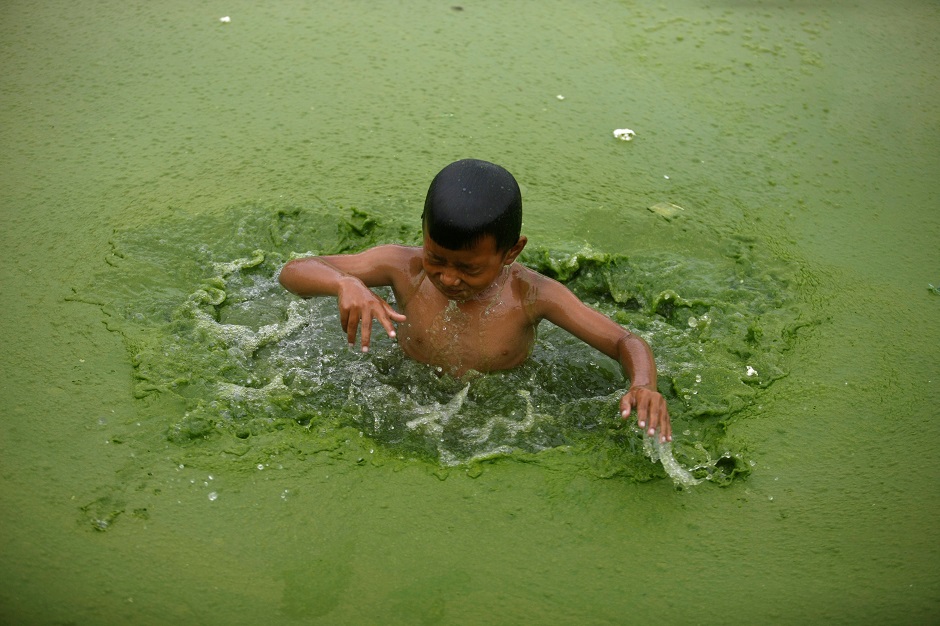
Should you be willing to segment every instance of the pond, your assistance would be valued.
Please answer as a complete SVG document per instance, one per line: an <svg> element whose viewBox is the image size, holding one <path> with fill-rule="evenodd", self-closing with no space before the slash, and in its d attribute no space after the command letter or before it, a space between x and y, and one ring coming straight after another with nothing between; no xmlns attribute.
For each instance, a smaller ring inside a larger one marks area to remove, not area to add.
<svg viewBox="0 0 940 626"><path fill-rule="evenodd" d="M938 403L940 399L940 223L940 60L935 3L649 2L404 2L393 3L153 4L4 5L0 191L3 307L0 616L12 623L396 623L845 622L926 623L940 615ZM584 300L646 339L653 348L677 435L671 450L659 451L615 414L625 384L615 364L544 323L531 360L512 372L456 380L409 361L383 336L366 356L346 349L333 298L300 301L277 285L279 266L297 255L358 250L378 242L417 243L426 185L443 165L465 156L490 160L508 168L522 185L527 249L521 262L564 281Z"/></svg>

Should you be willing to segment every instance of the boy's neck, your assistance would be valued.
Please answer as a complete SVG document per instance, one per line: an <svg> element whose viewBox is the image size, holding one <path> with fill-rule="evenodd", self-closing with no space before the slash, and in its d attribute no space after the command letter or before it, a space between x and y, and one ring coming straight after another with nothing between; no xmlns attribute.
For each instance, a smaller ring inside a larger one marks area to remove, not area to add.
<svg viewBox="0 0 940 626"><path fill-rule="evenodd" d="M504 265L502 270L499 275L493 283L481 292L466 300L460 301L453 301L459 304L488 304L500 295L509 275L510 265Z"/></svg>

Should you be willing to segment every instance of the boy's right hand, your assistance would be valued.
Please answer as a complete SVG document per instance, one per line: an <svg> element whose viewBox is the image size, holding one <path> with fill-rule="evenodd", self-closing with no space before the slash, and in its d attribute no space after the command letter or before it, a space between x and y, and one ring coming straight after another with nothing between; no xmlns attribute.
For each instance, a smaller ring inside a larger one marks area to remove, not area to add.
<svg viewBox="0 0 940 626"><path fill-rule="evenodd" d="M407 319L403 314L396 312L386 301L375 294L359 279L348 275L340 281L337 295L339 307L341 325L347 334L348 342L351 347L355 345L360 322L362 323L361 340L362 352L368 352L371 339L372 321L377 320L384 327L390 338L396 338L394 322L403 322Z"/></svg>
<svg viewBox="0 0 940 626"><path fill-rule="evenodd" d="M621 400L620 406L622 419L628 419L634 406L636 410L638 426L643 429L646 435L653 437L658 429L660 443L672 442L672 435L670 419L665 399L655 388L647 385L636 385L631 387Z"/></svg>

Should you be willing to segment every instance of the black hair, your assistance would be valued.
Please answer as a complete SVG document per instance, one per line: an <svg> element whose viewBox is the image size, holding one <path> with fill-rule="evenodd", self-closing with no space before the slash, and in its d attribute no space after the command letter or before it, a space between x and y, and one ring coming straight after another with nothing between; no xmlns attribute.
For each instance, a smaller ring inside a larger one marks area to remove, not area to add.
<svg viewBox="0 0 940 626"><path fill-rule="evenodd" d="M450 164L440 171L431 182L427 195L422 216L422 223L431 239L440 246L453 250L463 250L471 247L486 235L495 237L497 250L504 251L516 244L520 236L522 220L522 202L520 189L515 179L507 170L490 162L473 159L464 159Z"/></svg>

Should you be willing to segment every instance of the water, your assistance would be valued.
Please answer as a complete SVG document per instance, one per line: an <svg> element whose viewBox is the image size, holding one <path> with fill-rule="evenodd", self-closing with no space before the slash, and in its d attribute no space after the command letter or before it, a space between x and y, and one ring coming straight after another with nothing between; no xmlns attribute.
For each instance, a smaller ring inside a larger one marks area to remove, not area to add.
<svg viewBox="0 0 940 626"><path fill-rule="evenodd" d="M746 451L723 441L722 424L760 396L760 391L785 374L782 359L800 328L810 323L797 307L794 283L797 269L727 224L712 228L690 217L680 223L692 238L728 232L726 244L705 254L665 252L629 257L582 248L575 252L534 247L523 261L567 283L583 299L656 345L662 390L669 402L676 433L675 447L650 447L639 431L616 415L626 384L616 364L546 322L529 362L512 371L456 379L405 358L394 342L383 336L368 355L347 349L334 297L302 301L285 291L276 280L281 265L300 251L320 253L393 241L410 227L380 221L359 210L338 220L325 210L277 209L246 205L232 207L223 215L161 222L114 233L109 265L69 299L103 305L111 329L122 334L135 370L135 397L166 396L182 403L184 413L153 418L166 424L168 440L180 446L201 442L192 453L202 455L206 445L225 448L241 440L250 449L253 436L299 424L307 430L298 434L304 444L326 445L338 437L368 437L359 444L403 460L421 459L439 467L467 466L501 457L543 458L538 453L564 451L591 471L643 480L662 474L642 458L658 461L678 486L690 486L706 479L723 485L750 471ZM154 275L162 277L164 289L137 289ZM657 217L645 213L634 229L654 227Z"/></svg>
<svg viewBox="0 0 940 626"><path fill-rule="evenodd" d="M0 397L0 616L9 623L403 623L616 623L624 620L690 623L932 623L940 611L938 441L938 283L938 8L928 1L832 3L477 2L452 5L286 2L199 7L187 2L28 5L14 0L0 7L0 227L3 354ZM330 302L296 304L272 282L278 265L293 253L348 251L377 240L416 241L422 194L441 165L468 156L506 165L523 185L530 264L569 282L584 298L652 342L677 426L673 468L704 482L679 489L639 436L602 407L623 387L616 370L544 327L533 363L516 374L453 382L399 359L385 339L366 358L339 345ZM382 401L407 404L386 421ZM637 132L630 143L612 137L618 127Z"/></svg>

